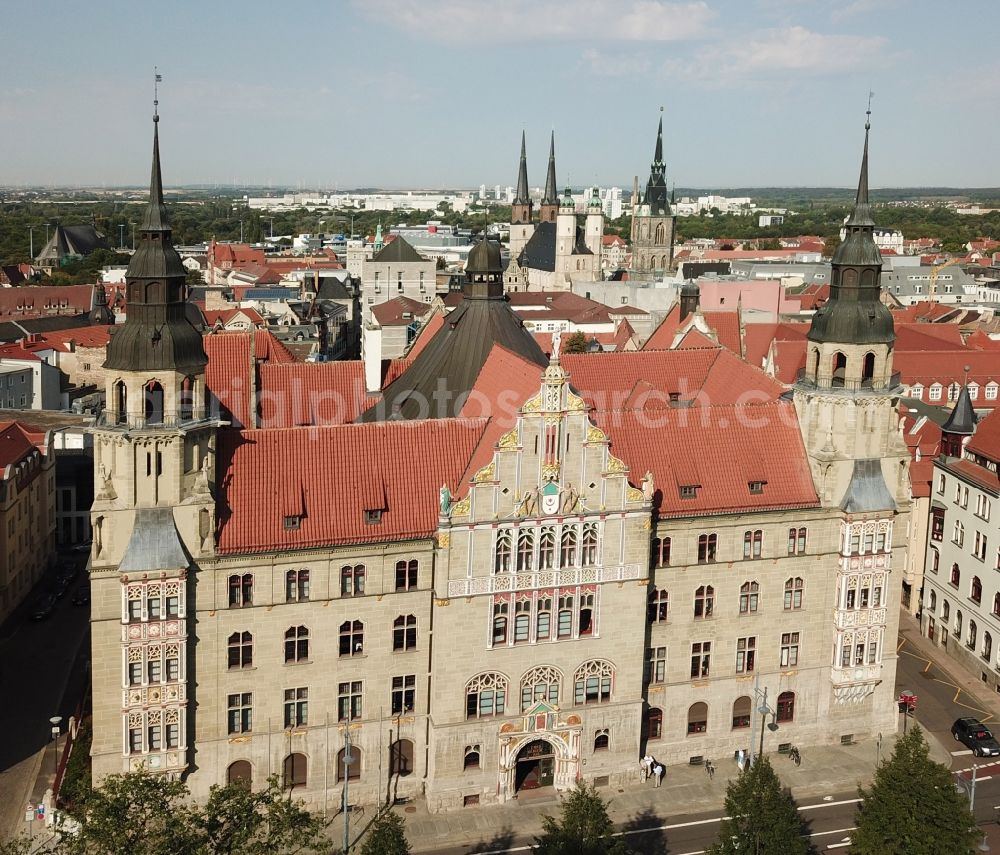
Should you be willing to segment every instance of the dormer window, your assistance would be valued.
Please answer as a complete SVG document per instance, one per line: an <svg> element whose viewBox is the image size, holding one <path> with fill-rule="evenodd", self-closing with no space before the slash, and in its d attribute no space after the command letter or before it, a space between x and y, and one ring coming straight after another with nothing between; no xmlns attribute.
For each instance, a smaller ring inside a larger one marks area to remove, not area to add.
<svg viewBox="0 0 1000 855"><path fill-rule="evenodd" d="M764 490L764 486L766 482L762 481L749 481L748 484L749 493L754 494L763 494Z"/></svg>
<svg viewBox="0 0 1000 855"><path fill-rule="evenodd" d="M364 512L364 516L365 524L370 525L374 525L380 523L382 518L383 509L366 509Z"/></svg>
<svg viewBox="0 0 1000 855"><path fill-rule="evenodd" d="M287 531L296 531L300 529L301 523L301 515L286 515L284 518L284 529Z"/></svg>
<svg viewBox="0 0 1000 855"><path fill-rule="evenodd" d="M697 497L698 485L683 485L679 487L679 495L681 499L692 499Z"/></svg>

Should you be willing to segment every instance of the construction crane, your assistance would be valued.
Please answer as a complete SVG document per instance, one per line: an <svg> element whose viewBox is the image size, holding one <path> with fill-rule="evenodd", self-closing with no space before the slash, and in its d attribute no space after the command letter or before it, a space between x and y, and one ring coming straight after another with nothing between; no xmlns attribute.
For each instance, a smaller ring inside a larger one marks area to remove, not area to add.
<svg viewBox="0 0 1000 855"><path fill-rule="evenodd" d="M931 273L929 282L928 295L929 301L933 302L936 291L936 284L939 272L945 268L957 263L960 261L960 257L953 257L942 263L934 266Z"/></svg>

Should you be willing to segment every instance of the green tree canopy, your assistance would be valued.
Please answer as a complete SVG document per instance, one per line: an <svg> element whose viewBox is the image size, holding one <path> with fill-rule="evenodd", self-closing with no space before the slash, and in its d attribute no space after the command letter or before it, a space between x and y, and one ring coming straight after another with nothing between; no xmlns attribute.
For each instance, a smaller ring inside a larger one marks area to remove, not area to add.
<svg viewBox="0 0 1000 855"><path fill-rule="evenodd" d="M858 788L862 800L857 817L857 829L852 835L851 855L936 855L940 853L971 853L979 838L974 819L969 809L967 797L957 791L950 770L930 759L928 746L919 726L915 726L897 742L890 759L877 770L873 784L869 789Z"/></svg>
<svg viewBox="0 0 1000 855"><path fill-rule="evenodd" d="M543 817L543 834L536 838L534 855L630 855L630 851L621 839L613 837L613 825L607 813L607 805L592 786L578 784L562 801L559 820L547 815Z"/></svg>
<svg viewBox="0 0 1000 855"><path fill-rule="evenodd" d="M391 811L384 811L373 823L361 846L360 855L410 855L410 847L404 832L404 822L399 815Z"/></svg>
<svg viewBox="0 0 1000 855"><path fill-rule="evenodd" d="M567 337L566 342L562 349L563 353L583 353L587 351L588 341L586 336L582 331L577 331L572 333Z"/></svg>
<svg viewBox="0 0 1000 855"><path fill-rule="evenodd" d="M783 788L767 757L759 755L751 765L728 784L725 805L727 818L721 822L718 841L709 851L710 855L744 855L749 852L758 855L805 855L809 850L809 843L803 835L803 824L791 794Z"/></svg>

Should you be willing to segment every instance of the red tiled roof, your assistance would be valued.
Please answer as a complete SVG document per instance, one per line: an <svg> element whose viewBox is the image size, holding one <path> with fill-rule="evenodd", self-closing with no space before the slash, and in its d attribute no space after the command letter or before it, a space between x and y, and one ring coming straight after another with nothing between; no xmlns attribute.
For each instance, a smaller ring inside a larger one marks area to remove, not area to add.
<svg viewBox="0 0 1000 855"><path fill-rule="evenodd" d="M718 342L714 341L695 327L692 326L684 333L682 338L677 345L676 349L716 348L721 346Z"/></svg>
<svg viewBox="0 0 1000 855"><path fill-rule="evenodd" d="M27 318L86 313L93 309L95 285L90 284L82 285L54 286L30 285L0 288L0 318Z"/></svg>
<svg viewBox="0 0 1000 855"><path fill-rule="evenodd" d="M666 350L670 348L680 324L680 306L677 302L670 310L643 345L642 350Z"/></svg>
<svg viewBox="0 0 1000 855"><path fill-rule="evenodd" d="M257 379L254 363L268 362L287 363L296 361L288 349L268 331L257 329L252 332L246 331L219 332L204 336L203 341L208 359L205 374L206 387L239 427L251 424L250 402ZM253 360L251 356L251 334L254 342Z"/></svg>
<svg viewBox="0 0 1000 855"><path fill-rule="evenodd" d="M462 473L486 426L485 419L443 419L423 421L387 422L289 430L224 431L220 444L221 480L217 552L227 554L423 538L432 536L438 525L439 490L443 483L455 492ZM302 516L298 530L286 530L283 517L294 513ZM365 523L367 510L382 510L380 522Z"/></svg>
<svg viewBox="0 0 1000 855"><path fill-rule="evenodd" d="M629 480L637 484L647 470L653 473L655 490L654 503L661 517L677 517L817 506L818 502L793 404L785 400L762 403L706 406L694 409L664 407L657 410L610 410L594 412L594 420L611 438L611 452L630 466ZM679 498L681 486L697 486L696 497L688 499ZM763 493L750 494L749 481L764 480Z"/></svg>
<svg viewBox="0 0 1000 855"><path fill-rule="evenodd" d="M1000 461L1000 410L995 410L977 424L974 434L966 445L967 450L983 456L995 461Z"/></svg>
<svg viewBox="0 0 1000 855"><path fill-rule="evenodd" d="M13 359L34 362L40 362L45 361L33 350L52 350L51 346L47 345L42 346L37 343L30 349L19 343L13 344L0 345L0 359Z"/></svg>
<svg viewBox="0 0 1000 855"><path fill-rule="evenodd" d="M952 350L965 347L959 326L955 324L919 324L901 323L895 325L896 339L895 352L906 351Z"/></svg>
<svg viewBox="0 0 1000 855"><path fill-rule="evenodd" d="M214 326L217 322L226 325L236 317L240 315L245 316L250 323L255 326L264 325L264 319L256 309L250 308L235 307L230 309L202 309L202 312L209 326Z"/></svg>
<svg viewBox="0 0 1000 855"><path fill-rule="evenodd" d="M0 469L4 469L10 465L18 463L38 449L36 445L44 440L44 432L40 432L35 428L18 421L8 421L0 423Z"/></svg>
<svg viewBox="0 0 1000 855"><path fill-rule="evenodd" d="M400 296L371 307L371 313L382 327L389 326L408 325L416 319L425 316L431 309L431 305L404 296Z"/></svg>
<svg viewBox="0 0 1000 855"><path fill-rule="evenodd" d="M731 311L704 311L702 314L707 324L715 333L721 345L728 348L738 355L742 355L739 314L735 309Z"/></svg>
<svg viewBox="0 0 1000 855"><path fill-rule="evenodd" d="M91 325L93 326L80 327L42 333L40 335L41 340L52 345L59 345L65 347L71 343L78 347L93 348L106 347L110 339L110 327L103 325Z"/></svg>
<svg viewBox="0 0 1000 855"><path fill-rule="evenodd" d="M360 360L319 363L266 363L260 366L261 405L260 410L260 428L283 428L306 425L313 426L327 426L353 422L367 406L364 367Z"/></svg>
<svg viewBox="0 0 1000 855"><path fill-rule="evenodd" d="M980 486L993 492L1000 492L1000 479L997 474L980 465L968 459L963 459L947 462L947 468L958 473L964 477Z"/></svg>

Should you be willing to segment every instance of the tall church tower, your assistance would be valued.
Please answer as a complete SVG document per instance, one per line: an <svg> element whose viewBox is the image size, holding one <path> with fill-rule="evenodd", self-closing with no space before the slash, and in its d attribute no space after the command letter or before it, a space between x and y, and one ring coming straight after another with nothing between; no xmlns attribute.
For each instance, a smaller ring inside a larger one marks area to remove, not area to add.
<svg viewBox="0 0 1000 855"><path fill-rule="evenodd" d="M847 237L833 255L830 299L814 316L808 336L806 367L793 392L802 435L820 503L832 513L837 535L831 650L832 721L857 704L870 704L872 731L895 726L894 698L895 652L901 572L904 567L911 499L908 465L910 458L899 430L896 409L901 388L892 371L892 350L895 338L892 315L880 299L881 254L873 239L874 224L868 197L868 136L870 123L866 121L864 151L855 205L847 223Z"/></svg>
<svg viewBox="0 0 1000 855"><path fill-rule="evenodd" d="M559 212L560 202L557 188L556 179L554 145L554 130L550 139L550 147L545 188L540 208L540 222L555 222Z"/></svg>
<svg viewBox="0 0 1000 855"><path fill-rule="evenodd" d="M512 260L517 258L534 231L533 218L533 203L530 197L527 174L525 135L522 130L522 139L516 195L512 205L510 236L510 255Z"/></svg>
<svg viewBox="0 0 1000 855"><path fill-rule="evenodd" d="M94 779L137 767L181 774L189 765L187 734L193 730L189 666L194 660L188 645L188 614L193 615L191 568L198 559L214 553L216 421L208 418L204 372L207 361L201 335L186 318L185 269L174 246L163 197L158 140L158 115L154 115L154 140L149 203L140 227L138 244L126 274L128 311L126 323L112 335L106 354L106 408L94 430L95 496L92 512L93 538L90 576L92 584L92 641L94 662L121 663L114 669L94 669Z"/></svg>
<svg viewBox="0 0 1000 855"><path fill-rule="evenodd" d="M663 160L662 115L659 123L654 155L644 197L641 204L634 204L631 234L633 271L644 273L662 273L669 270L673 257L674 220L669 202L665 178L665 165Z"/></svg>

